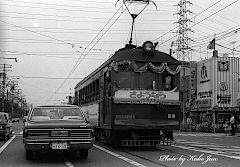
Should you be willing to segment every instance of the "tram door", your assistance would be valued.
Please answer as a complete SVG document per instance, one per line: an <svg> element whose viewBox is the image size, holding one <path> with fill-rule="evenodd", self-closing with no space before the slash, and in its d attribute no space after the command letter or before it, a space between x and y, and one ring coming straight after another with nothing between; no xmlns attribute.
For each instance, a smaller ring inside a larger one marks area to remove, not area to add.
<svg viewBox="0 0 240 167"><path fill-rule="evenodd" d="M104 94L104 110L103 112L104 124L110 124L111 122L111 110L110 112L111 106L110 108L111 104L111 73L110 71L106 71L104 74L104 92L103 90Z"/></svg>

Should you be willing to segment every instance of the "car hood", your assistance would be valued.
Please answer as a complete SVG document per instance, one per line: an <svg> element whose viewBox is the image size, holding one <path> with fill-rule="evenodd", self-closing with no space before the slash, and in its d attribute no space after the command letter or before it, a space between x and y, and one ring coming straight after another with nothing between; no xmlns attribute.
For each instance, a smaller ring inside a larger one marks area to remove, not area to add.
<svg viewBox="0 0 240 167"><path fill-rule="evenodd" d="M30 128L32 129L37 128L35 129L44 128L49 128L47 129L55 128L53 129L58 128L64 128L68 129L69 128L73 129L78 128L91 128L93 127L89 124L85 122L81 121L70 121L56 120L53 120L49 121L30 121L26 122L24 126L26 127L24 128Z"/></svg>

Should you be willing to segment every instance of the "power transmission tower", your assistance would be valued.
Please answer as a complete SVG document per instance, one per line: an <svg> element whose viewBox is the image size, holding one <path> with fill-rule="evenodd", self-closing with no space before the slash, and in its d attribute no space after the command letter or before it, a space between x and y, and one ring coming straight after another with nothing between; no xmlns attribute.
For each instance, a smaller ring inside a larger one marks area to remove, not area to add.
<svg viewBox="0 0 240 167"><path fill-rule="evenodd" d="M176 58L180 61L183 61L183 65L185 61L191 61L190 54L192 50L191 46L190 48L190 43L193 39L189 38L189 32L193 32L188 26L191 22L192 21L188 18L191 13L191 11L187 9L187 6L193 4L189 1L185 0L180 0L180 2L176 5L179 9L178 14L177 12L178 17L178 21L177 22L178 26L177 35L177 40L172 42L171 47L176 47L175 51L173 52L176 54ZM187 98L188 90L186 90L190 88L186 87L186 74L188 69L187 68L189 67L183 67L182 70L182 74L180 81L181 88L180 93L181 94L180 98L181 104L182 118L183 124L185 124L186 110L188 100Z"/></svg>
<svg viewBox="0 0 240 167"><path fill-rule="evenodd" d="M191 41L194 41L190 38L189 37L189 33L192 32L194 32L189 28L188 27L189 23L192 22L188 17L192 12L191 11L187 9L187 5L191 5L192 4L190 1L184 0L180 0L180 1L176 6L180 7L179 8L179 10L177 14L179 19L178 18L177 25L178 23L177 38L175 45L176 43L177 50L176 48L177 59L183 61L190 61L190 53L192 50L193 49L189 46Z"/></svg>

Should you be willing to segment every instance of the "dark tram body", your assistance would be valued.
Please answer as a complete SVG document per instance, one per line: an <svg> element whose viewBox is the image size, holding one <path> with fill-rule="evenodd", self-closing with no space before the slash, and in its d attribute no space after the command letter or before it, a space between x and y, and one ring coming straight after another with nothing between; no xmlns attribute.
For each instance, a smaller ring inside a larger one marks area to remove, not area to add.
<svg viewBox="0 0 240 167"><path fill-rule="evenodd" d="M171 56L165 53L150 49L151 45L154 47L152 43L148 41L143 46L134 48L124 48L119 50L98 68L75 86L75 101L76 105L80 106L95 129L94 128L96 140L104 141L110 144L116 145L133 146L155 146L164 142L173 140L173 130L179 130L180 108L179 94L180 70L180 62L175 59Z"/></svg>

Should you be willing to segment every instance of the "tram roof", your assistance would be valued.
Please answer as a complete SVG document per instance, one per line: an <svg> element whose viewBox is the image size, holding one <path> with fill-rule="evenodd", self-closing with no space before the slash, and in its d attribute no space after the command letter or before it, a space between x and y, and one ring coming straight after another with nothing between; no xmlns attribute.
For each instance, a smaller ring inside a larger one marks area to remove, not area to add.
<svg viewBox="0 0 240 167"><path fill-rule="evenodd" d="M78 83L75 87L75 88L86 81L103 68L108 64L112 62L113 61L120 61L127 60L139 62L145 62L166 63L169 65L180 65L181 63L176 59L170 55L166 53L155 50L154 54L150 55L147 55L141 47L134 49L127 49L123 48L116 51L114 55L111 57L95 70L90 74Z"/></svg>
<svg viewBox="0 0 240 167"><path fill-rule="evenodd" d="M138 49L120 49L109 59L114 61L129 60L135 61L152 62L165 62L169 64L180 64L180 62L176 59L170 55L166 53L155 50L154 54L150 55L147 55L145 51L141 48L136 48Z"/></svg>

